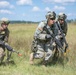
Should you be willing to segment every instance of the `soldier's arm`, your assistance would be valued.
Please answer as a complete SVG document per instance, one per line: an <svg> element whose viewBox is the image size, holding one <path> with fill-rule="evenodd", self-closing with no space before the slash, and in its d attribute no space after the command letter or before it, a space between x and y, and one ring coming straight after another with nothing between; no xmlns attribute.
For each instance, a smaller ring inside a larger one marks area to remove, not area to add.
<svg viewBox="0 0 76 75"><path fill-rule="evenodd" d="M45 26L44 22L41 22L38 26L35 32L35 36L39 39L41 40L45 40L45 34L41 32L43 32L43 27Z"/></svg>
<svg viewBox="0 0 76 75"><path fill-rule="evenodd" d="M39 23L39 24L35 32L37 35L41 34L42 30L43 32L44 23L43 22Z"/></svg>
<svg viewBox="0 0 76 75"><path fill-rule="evenodd" d="M65 24L64 29L65 37L67 34L68 27L66 21Z"/></svg>
<svg viewBox="0 0 76 75"><path fill-rule="evenodd" d="M9 33L10 33L8 29L6 29L5 32L5 37L4 41L7 42L8 42L9 37Z"/></svg>

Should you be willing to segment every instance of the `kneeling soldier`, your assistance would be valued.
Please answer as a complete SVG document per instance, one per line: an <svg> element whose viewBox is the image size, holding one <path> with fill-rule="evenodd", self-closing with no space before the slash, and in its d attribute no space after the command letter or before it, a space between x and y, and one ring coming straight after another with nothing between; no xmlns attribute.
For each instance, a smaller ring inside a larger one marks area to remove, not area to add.
<svg viewBox="0 0 76 75"><path fill-rule="evenodd" d="M36 52L32 52L30 55L30 64L34 64L33 61L35 58L43 58L44 56L44 59L45 65L47 61L52 57L53 53L53 45L51 44L52 38L52 36L56 36L58 32L58 29L55 23L56 13L54 12L49 11L46 16L46 21L42 21L38 26L36 30L34 35L34 39L35 39L37 43L36 42L37 46L36 45L37 49L36 47L37 51ZM52 35L50 35L51 32Z"/></svg>

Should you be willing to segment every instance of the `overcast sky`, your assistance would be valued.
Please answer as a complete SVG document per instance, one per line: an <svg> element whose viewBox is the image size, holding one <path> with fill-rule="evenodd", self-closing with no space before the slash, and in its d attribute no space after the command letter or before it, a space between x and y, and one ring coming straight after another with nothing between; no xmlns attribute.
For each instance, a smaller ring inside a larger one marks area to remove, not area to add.
<svg viewBox="0 0 76 75"><path fill-rule="evenodd" d="M61 12L65 12L63 13L67 14L68 17L66 18L71 19L76 19L76 0L0 0L0 20L4 19L5 18L11 20L18 20L33 21L38 21L45 20L45 16L48 11L55 11L56 13L57 14Z"/></svg>

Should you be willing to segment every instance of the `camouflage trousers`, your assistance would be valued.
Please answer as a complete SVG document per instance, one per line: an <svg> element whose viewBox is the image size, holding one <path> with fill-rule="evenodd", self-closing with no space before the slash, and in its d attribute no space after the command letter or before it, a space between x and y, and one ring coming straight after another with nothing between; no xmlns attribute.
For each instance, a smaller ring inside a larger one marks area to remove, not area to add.
<svg viewBox="0 0 76 75"><path fill-rule="evenodd" d="M4 58L5 54L4 48L2 47L0 47L0 64L1 64Z"/></svg>
<svg viewBox="0 0 76 75"><path fill-rule="evenodd" d="M63 47L64 45L64 39L62 38L61 37L60 41L62 45Z"/></svg>
<svg viewBox="0 0 76 75"><path fill-rule="evenodd" d="M51 56L52 58L53 51L53 47L49 44L51 43L40 43L42 42L38 43L37 48L38 48L37 52L34 53L34 58L43 58L43 56L45 61L46 61L50 59Z"/></svg>

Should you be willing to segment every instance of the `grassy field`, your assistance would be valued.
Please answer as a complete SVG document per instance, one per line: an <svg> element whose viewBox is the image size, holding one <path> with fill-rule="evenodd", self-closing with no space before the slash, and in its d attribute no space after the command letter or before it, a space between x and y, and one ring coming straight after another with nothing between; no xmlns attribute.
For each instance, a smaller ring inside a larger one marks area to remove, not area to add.
<svg viewBox="0 0 76 75"><path fill-rule="evenodd" d="M9 44L15 49L21 53L22 53L22 56L20 57L15 53L12 54L11 60L13 60L13 62L11 62L7 65L3 65L5 64L0 65L0 75L76 75L76 25L70 25L69 23L68 29L68 33L66 38L69 44L69 50L70 50L67 54L68 59L69 59L68 61L63 64L65 65L63 65L59 63L54 64L52 63L46 67L42 66L43 65L37 64L41 61L39 60L35 60L35 65L30 65L29 62L29 55L31 51L30 52L31 43L33 38L34 32L37 26L36 24L13 24L9 26L10 33ZM5 63L5 60L4 61Z"/></svg>

